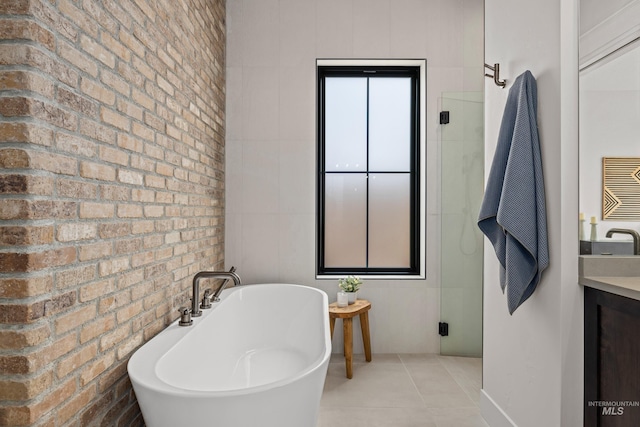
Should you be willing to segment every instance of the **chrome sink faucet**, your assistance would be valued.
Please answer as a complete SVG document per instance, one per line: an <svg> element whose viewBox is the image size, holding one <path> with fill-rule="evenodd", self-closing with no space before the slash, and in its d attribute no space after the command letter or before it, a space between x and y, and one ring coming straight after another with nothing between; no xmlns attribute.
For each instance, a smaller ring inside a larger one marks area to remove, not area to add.
<svg viewBox="0 0 640 427"><path fill-rule="evenodd" d="M613 229L608 230L605 237L610 238L614 233L621 234L626 234L631 235L633 239L634 251L634 255L640 255L640 235L635 230L627 229L611 228Z"/></svg>
<svg viewBox="0 0 640 427"><path fill-rule="evenodd" d="M232 267L230 271L203 271L196 274L193 279L192 290L191 313L191 317L198 317L202 315L201 307L207 307L206 303L207 301L203 301L203 305L199 307L199 296L200 290L199 285L199 281L204 278L226 279L220 286L213 295L209 296L211 291L205 293L205 300L219 301L219 295L226 287L229 279L233 280L235 286L241 286L241 279L235 272L235 267Z"/></svg>

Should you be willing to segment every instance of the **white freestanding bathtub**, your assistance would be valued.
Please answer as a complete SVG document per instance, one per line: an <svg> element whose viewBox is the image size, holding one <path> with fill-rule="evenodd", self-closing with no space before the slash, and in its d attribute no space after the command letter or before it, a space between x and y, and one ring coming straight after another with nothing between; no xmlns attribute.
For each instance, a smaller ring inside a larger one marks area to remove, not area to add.
<svg viewBox="0 0 640 427"><path fill-rule="evenodd" d="M222 292L221 300L186 327L178 326L177 321L136 351L128 363L128 372L147 427L205 426L228 427L316 427L319 407L331 350L326 293L307 286L280 284L261 284L230 288Z"/></svg>

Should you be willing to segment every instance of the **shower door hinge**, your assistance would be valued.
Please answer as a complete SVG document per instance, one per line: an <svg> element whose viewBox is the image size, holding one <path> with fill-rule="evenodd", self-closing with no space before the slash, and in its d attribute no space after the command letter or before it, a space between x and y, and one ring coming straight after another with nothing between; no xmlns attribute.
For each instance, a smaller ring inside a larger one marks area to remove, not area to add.
<svg viewBox="0 0 640 427"><path fill-rule="evenodd" d="M439 335L444 336L448 336L449 334L449 330L448 332L449 326L447 322L439 322Z"/></svg>
<svg viewBox="0 0 640 427"><path fill-rule="evenodd" d="M449 122L449 111L441 111L440 114L440 119L439 123L442 124L448 124Z"/></svg>

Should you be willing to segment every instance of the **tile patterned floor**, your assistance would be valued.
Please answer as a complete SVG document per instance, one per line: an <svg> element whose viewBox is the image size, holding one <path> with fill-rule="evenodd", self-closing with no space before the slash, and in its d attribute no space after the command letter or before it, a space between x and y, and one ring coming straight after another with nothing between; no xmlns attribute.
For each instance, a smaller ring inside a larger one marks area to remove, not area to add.
<svg viewBox="0 0 640 427"><path fill-rule="evenodd" d="M481 382L481 359L444 356L429 354L374 354L372 362L366 363L363 355L354 355L353 380L346 379L344 360L341 355L333 355L329 367L321 403L318 427L488 427L480 414L479 405Z"/></svg>

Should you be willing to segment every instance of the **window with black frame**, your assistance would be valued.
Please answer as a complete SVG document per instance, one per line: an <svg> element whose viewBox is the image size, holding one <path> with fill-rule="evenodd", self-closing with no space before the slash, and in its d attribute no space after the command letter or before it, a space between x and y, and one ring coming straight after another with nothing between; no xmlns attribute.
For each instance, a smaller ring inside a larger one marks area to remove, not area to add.
<svg viewBox="0 0 640 427"><path fill-rule="evenodd" d="M317 67L318 95L317 236L317 275L387 275L412 276L420 274L420 259L421 207L420 105L421 75L419 66L321 66Z"/></svg>

